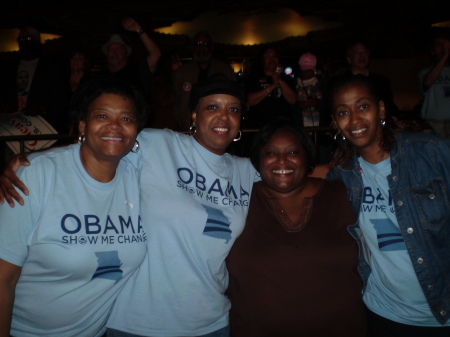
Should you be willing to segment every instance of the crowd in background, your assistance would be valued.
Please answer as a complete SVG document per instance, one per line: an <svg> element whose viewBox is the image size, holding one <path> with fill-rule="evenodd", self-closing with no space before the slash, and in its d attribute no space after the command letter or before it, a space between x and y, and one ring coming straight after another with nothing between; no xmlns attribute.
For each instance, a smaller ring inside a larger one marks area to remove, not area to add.
<svg viewBox="0 0 450 337"><path fill-rule="evenodd" d="M420 115L430 128L427 133L402 132L418 126L399 119L388 78L370 71L370 49L361 41L350 43L346 53L348 71L330 77L320 71L318 56L310 52L299 54L297 70L284 68L277 47L266 45L256 57L249 75L239 81L228 63L213 56L214 42L207 32L199 32L193 39L193 59L184 63L174 54L166 58L148 33L133 18L125 18L121 25L140 40L147 54L141 59L130 60L132 49L119 34L113 34L101 48L106 60L104 70L92 72L89 55L79 47L72 51L65 70L41 56L40 32L31 27L22 28L18 37L20 60L7 66L2 85L2 113L15 112L42 116L60 132L78 135L78 143L29 155L29 161L15 156L0 177L0 331L2 335L94 336L123 337L151 336L254 337L268 336L447 337L450 329L449 248L449 141L426 133L448 136L450 91L449 40L444 34L430 38L434 63L419 74L424 97ZM306 127L332 126L336 134L317 139L315 144L328 150L329 156L318 156ZM241 141L251 159L228 154L229 145ZM242 129L259 129L258 133L244 142ZM145 124L169 130L142 129ZM327 163L316 172L316 161ZM150 117L144 115L150 105ZM14 199L21 205L14 209Z"/></svg>
<svg viewBox="0 0 450 337"><path fill-rule="evenodd" d="M363 41L349 41L344 57L348 66L347 70L339 69L334 73L324 72L324 61L312 52L299 53L295 66L283 64L284 59L273 45L264 45L258 54L251 58L251 67L244 73L235 74L228 62L215 53L213 38L206 32L199 32L192 40L192 60L182 62L178 53L161 50L148 33L142 29L142 25L131 18L125 18L122 23L123 30L136 34L135 38L141 41L145 57L134 57L132 48L120 34L112 34L107 42L98 47L104 55L104 61L94 65L92 58L85 46L75 44L64 59L56 60L49 55L43 55L39 32L34 27L24 27L17 38L19 49L14 61L1 65L0 98L0 113L21 111L31 115L42 115L61 135L73 132L73 126L66 112L70 98L80 84L93 77L113 76L133 84L143 93L152 111L147 123L147 127L164 128L188 132L191 122L188 99L193 84L215 73L223 73L242 84L246 88L248 109L243 117L244 129L259 129L276 114L286 116L305 126L330 126L331 119L326 100L326 91L333 78L346 72L368 76L377 82L390 114L395 117L403 116L394 102L389 78L370 71L371 50ZM409 113L409 120L421 118L440 135L445 135L446 119L439 107L448 105L440 93L448 85L435 84L440 73L448 68L448 37L445 33L430 37L430 50L435 59L433 74L428 74L430 69L421 70L419 84L425 99L417 103L416 112L422 108L422 115ZM444 85L442 90L433 88Z"/></svg>

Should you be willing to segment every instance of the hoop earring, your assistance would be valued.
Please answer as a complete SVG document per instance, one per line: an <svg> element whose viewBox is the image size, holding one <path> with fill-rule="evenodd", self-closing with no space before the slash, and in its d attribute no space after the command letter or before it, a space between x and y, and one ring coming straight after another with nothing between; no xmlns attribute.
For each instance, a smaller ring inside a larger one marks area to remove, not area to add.
<svg viewBox="0 0 450 337"><path fill-rule="evenodd" d="M132 149L130 151L134 153L135 153L139 152L140 148L140 144L139 144L138 140L136 140L134 145Z"/></svg>
<svg viewBox="0 0 450 337"><path fill-rule="evenodd" d="M337 141L338 139L339 134L341 139L341 140L345 140L346 139L344 135L339 131L338 130L333 138L333 139Z"/></svg>
<svg viewBox="0 0 450 337"><path fill-rule="evenodd" d="M82 145L83 144L85 143L85 136L80 134L78 138L78 144Z"/></svg>
<svg viewBox="0 0 450 337"><path fill-rule="evenodd" d="M196 133L196 127L195 122L193 122L189 129L189 132L192 134L190 135L195 135Z"/></svg>
<svg viewBox="0 0 450 337"><path fill-rule="evenodd" d="M381 126L384 127L386 123L386 120L385 119L381 119Z"/></svg>
<svg viewBox="0 0 450 337"><path fill-rule="evenodd" d="M241 130L239 130L239 134L238 138L233 139L233 142L236 142L241 140L242 134Z"/></svg>

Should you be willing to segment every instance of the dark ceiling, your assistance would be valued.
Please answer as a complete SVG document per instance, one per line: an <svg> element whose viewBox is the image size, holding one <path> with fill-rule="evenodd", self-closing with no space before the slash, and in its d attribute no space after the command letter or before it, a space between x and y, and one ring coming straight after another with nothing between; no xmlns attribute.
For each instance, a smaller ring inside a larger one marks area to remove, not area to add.
<svg viewBox="0 0 450 337"><path fill-rule="evenodd" d="M450 20L450 1L444 0L413 1L399 0L312 0L308 1L296 0L242 0L238 1L170 0L159 1L113 0L75 0L70 1L52 0L7 0L0 3L0 29L32 25L42 32L61 34L67 39L78 39L87 44L98 44L105 40L112 32L121 31L120 21L127 16L131 16L141 23L147 30L167 26L177 21L190 21L200 14L210 11L241 14L275 10L280 7L290 8L302 15L315 15L327 21L343 23L342 27L329 31L314 32L299 40L285 42L286 51L295 48L315 49L341 52L343 43L351 39L361 39L369 42L372 48L381 57L401 56L405 54L419 53L429 28L432 23ZM164 38L156 36L155 38L162 48L184 43L182 38Z"/></svg>

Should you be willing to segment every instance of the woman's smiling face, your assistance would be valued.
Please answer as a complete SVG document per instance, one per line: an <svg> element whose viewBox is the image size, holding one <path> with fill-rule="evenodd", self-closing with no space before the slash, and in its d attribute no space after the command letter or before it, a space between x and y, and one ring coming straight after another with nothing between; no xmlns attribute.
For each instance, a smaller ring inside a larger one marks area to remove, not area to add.
<svg viewBox="0 0 450 337"><path fill-rule="evenodd" d="M79 132L84 135L86 140L82 147L82 152L93 156L99 159L118 161L131 150L135 142L137 134L137 127L135 107L130 100L119 95L114 94L105 93L101 95L90 104L86 120L79 123Z"/></svg>
<svg viewBox="0 0 450 337"><path fill-rule="evenodd" d="M345 137L354 147L356 151L363 157L380 151L380 141L382 134L382 128L381 121L385 119L385 107L383 101L376 101L375 97L369 92L368 88L361 84L346 84L335 92L332 98L333 116L333 126L342 133Z"/></svg>
<svg viewBox="0 0 450 337"><path fill-rule="evenodd" d="M241 115L241 104L239 99L231 95L223 94L213 94L201 98L197 111L191 115L196 127L196 131L194 138L204 147L208 150L216 154L220 155L224 154L227 147L237 136L239 131Z"/></svg>
<svg viewBox="0 0 450 337"><path fill-rule="evenodd" d="M265 186L274 193L284 195L300 190L305 186L308 175L308 165L305 151L301 143L299 136L289 130L280 129L273 134L267 143L260 151L260 170L261 178Z"/></svg>

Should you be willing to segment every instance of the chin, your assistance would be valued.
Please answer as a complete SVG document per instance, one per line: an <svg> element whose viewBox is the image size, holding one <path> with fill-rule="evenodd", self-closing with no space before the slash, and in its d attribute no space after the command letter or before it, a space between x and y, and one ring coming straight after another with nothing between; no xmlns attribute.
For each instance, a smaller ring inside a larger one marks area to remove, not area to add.
<svg viewBox="0 0 450 337"><path fill-rule="evenodd" d="M118 149L111 149L106 151L105 152L104 150L103 155L107 157L111 157L111 159L115 159L124 157L126 155L130 152L130 150Z"/></svg>

